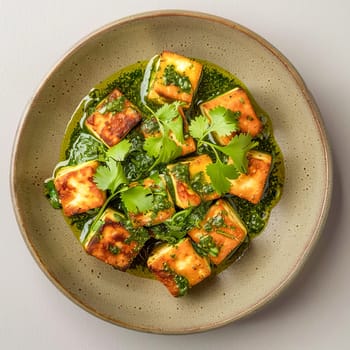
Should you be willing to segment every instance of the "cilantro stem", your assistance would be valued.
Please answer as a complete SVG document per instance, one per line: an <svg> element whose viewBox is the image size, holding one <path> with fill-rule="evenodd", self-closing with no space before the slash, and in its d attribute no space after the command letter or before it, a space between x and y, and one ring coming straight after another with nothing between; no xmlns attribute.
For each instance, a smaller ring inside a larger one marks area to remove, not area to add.
<svg viewBox="0 0 350 350"><path fill-rule="evenodd" d="M110 202L122 191L120 190L112 194L108 197L103 205L102 205L97 214L94 218L92 223L90 227L91 227L92 230L94 227L100 219L103 213L107 207Z"/></svg>
<svg viewBox="0 0 350 350"><path fill-rule="evenodd" d="M142 104L146 107L146 109L152 114L150 115L155 116L155 112L145 103Z"/></svg>
<svg viewBox="0 0 350 350"><path fill-rule="evenodd" d="M201 140L197 143L200 145L206 145L210 147L213 151L215 155L216 159L219 163L222 163L217 150L217 147L220 147L216 145L215 144L204 140Z"/></svg>

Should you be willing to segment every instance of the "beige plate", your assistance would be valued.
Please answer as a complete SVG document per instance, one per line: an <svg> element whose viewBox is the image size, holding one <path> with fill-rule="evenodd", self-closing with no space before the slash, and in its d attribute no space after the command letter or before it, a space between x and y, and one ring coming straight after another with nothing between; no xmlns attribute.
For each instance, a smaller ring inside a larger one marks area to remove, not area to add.
<svg viewBox="0 0 350 350"><path fill-rule="evenodd" d="M178 11L161 11L138 15L119 20L95 32L78 43L54 68L43 82L28 107L18 130L12 161L12 195L18 222L26 242L35 259L50 280L68 297L86 310L101 318L122 326L143 331L162 333L191 333L218 327L243 317L270 301L286 287L302 266L315 243L324 224L330 200L332 179L329 149L319 112L302 79L287 59L260 36L233 22L206 14ZM58 210L52 209L43 194L43 180L50 176L57 161L65 128L75 108L90 88L116 71L139 60L145 60L164 49L172 50L181 54L214 62L236 75L246 84L258 102L271 116L276 136L285 157L286 179L283 197L273 211L267 228L253 243L251 248L242 259L218 276L197 286L184 298L173 298L160 283L119 272L84 253Z"/></svg>

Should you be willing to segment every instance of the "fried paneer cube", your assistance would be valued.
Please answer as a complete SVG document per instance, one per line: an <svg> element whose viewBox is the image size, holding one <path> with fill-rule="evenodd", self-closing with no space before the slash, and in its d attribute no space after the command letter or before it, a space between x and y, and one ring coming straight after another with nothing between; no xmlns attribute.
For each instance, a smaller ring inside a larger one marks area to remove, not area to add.
<svg viewBox="0 0 350 350"><path fill-rule="evenodd" d="M192 228L187 234L199 245L208 246L209 238L217 249L214 255L209 253L208 256L213 264L217 265L224 261L227 257L239 247L244 240L247 234L247 231L243 223L236 212L228 202L222 199L219 199L212 205L198 227Z"/></svg>
<svg viewBox="0 0 350 350"><path fill-rule="evenodd" d="M97 105L96 109L85 121L86 128L96 137L103 142L106 146L111 147L117 144L140 122L142 117L139 111L118 89L114 89L108 96Z"/></svg>
<svg viewBox="0 0 350 350"><path fill-rule="evenodd" d="M106 199L106 193L98 188L93 179L96 170L99 165L99 161L90 161L73 166L67 166L59 169L54 179L54 184L61 203L64 215L69 216L86 212L91 209L97 208L102 206Z"/></svg>
<svg viewBox="0 0 350 350"><path fill-rule="evenodd" d="M149 83L147 98L152 101L161 104L168 102L177 101L183 102L185 108L189 108L192 102L195 93L199 84L202 71L202 66L199 62L181 55L167 51L163 51L156 62L151 75Z"/></svg>
<svg viewBox="0 0 350 350"><path fill-rule="evenodd" d="M199 194L203 201L207 201L216 199L221 196L217 193L212 185L210 177L206 174L206 167L213 162L208 154L203 154L198 156L187 159L187 160L183 162L188 164L190 180L191 185L194 191Z"/></svg>
<svg viewBox="0 0 350 350"><path fill-rule="evenodd" d="M254 204L256 204L261 200L270 171L272 160L271 155L263 152L255 151L251 151L247 153L248 161L248 170L246 174L242 174L236 179L229 179L230 183L230 188L229 193L245 199L249 201Z"/></svg>
<svg viewBox="0 0 350 350"><path fill-rule="evenodd" d="M238 114L238 125L239 129L238 132L247 133L251 134L253 137L260 133L263 126L261 120L259 119L247 94L242 88L238 87L201 104L200 107L202 114L206 116L210 121L210 111L216 107L221 106L233 112ZM225 136L214 135L215 139L222 145L227 145L236 133L234 131L231 135Z"/></svg>
<svg viewBox="0 0 350 350"><path fill-rule="evenodd" d="M184 142L182 142L176 138L175 134L171 129L169 133L169 138L177 144L181 149L181 156L187 155L196 151L196 144L193 138L189 135L188 130L188 123L183 111L183 110L180 106L178 109L178 115L174 118L174 122L177 118L181 118L183 127ZM155 118L151 118L149 119L145 119L141 124L141 130L144 137L146 139L150 137L160 137L161 135L158 124Z"/></svg>
<svg viewBox="0 0 350 350"><path fill-rule="evenodd" d="M201 202L201 198L191 187L189 177L189 164L185 162L178 162L180 163L172 164L168 165L167 167L173 186L175 198L175 202L178 207L185 209L191 207L198 206Z"/></svg>
<svg viewBox="0 0 350 350"><path fill-rule="evenodd" d="M146 226L148 227L159 224L167 220L175 213L175 209L173 201L167 187L163 176L159 175L144 179L138 182L131 183L129 186L130 188L140 186L146 189L149 189L152 194L153 201L153 205L151 209L144 211L130 212L129 210L128 215L132 223L135 227Z"/></svg>
<svg viewBox="0 0 350 350"><path fill-rule="evenodd" d="M91 230L84 242L84 247L87 253L120 270L125 271L130 265L142 247L149 237L147 230L143 228L135 229L133 228L131 232L129 228L125 227L123 215L113 209L107 208L98 222L97 228Z"/></svg>
<svg viewBox="0 0 350 350"><path fill-rule="evenodd" d="M158 280L164 284L172 295L177 297L186 294L187 290L193 286L201 282L211 274L211 269L209 261L206 257L202 257L195 251L189 238L186 238L173 245L166 243L156 247L148 258L147 265L150 271L155 275Z"/></svg>

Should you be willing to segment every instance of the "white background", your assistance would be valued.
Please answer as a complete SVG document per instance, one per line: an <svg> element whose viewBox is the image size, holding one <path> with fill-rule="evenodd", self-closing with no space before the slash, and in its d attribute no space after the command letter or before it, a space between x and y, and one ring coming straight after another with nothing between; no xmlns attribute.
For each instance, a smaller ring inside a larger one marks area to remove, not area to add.
<svg viewBox="0 0 350 350"><path fill-rule="evenodd" d="M346 0L323 1L243 0L182 0L76 1L72 0L50 1L24 1L0 0L0 38L1 162L1 178L0 313L0 349L251 349L319 349L350 349L350 183L350 114L350 2ZM175 8L207 12L233 20L260 34L282 52L295 66L304 79L320 107L333 151L334 163L334 193L328 221L320 240L302 272L285 292L270 304L254 315L225 327L204 333L184 336L167 336L142 333L121 328L103 321L85 312L69 300L44 276L27 249L15 221L10 199L9 182L9 167L14 136L24 108L43 78L66 51L84 36L105 24L122 17L144 11Z"/></svg>

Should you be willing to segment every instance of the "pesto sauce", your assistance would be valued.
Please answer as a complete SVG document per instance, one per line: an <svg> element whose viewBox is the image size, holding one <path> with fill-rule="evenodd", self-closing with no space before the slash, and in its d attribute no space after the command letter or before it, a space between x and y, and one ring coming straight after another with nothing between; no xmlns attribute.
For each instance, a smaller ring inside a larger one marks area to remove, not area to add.
<svg viewBox="0 0 350 350"><path fill-rule="evenodd" d="M212 269L214 274L222 271L235 261L241 257L248 248L251 240L261 232L266 225L272 208L278 201L281 195L284 181L284 165L282 153L274 138L270 118L256 102L244 84L236 77L217 66L213 64L202 60L198 60L203 66L203 74L191 108L185 113L189 121L201 113L199 107L201 103L236 87L242 87L247 93L258 116L264 124L263 132L253 140L259 141L258 150L273 154L273 163L269 179L262 200L256 205L234 196L226 195L225 198L234 206L249 231L246 240L219 265ZM136 105L145 117L150 117L149 110L143 105L145 91L143 81L147 66L147 61L136 63L117 72L96 86L81 102L74 113L67 127L61 150L61 159L65 165L67 159L73 164L84 160L83 153L85 148L90 150L86 153L90 159L99 154L104 146L97 140L90 136L85 128L83 122L94 110L98 103L110 93L114 88L118 88L132 103ZM153 158L149 157L142 147L144 139L138 127L125 136L132 144L131 152L123 163L125 174L129 181L139 180L148 175L147 171L153 163ZM155 278L146 267L147 257L159 241L151 237L147 242L133 262L128 272L148 278ZM76 215L71 218L66 218L77 238L82 241L87 225L96 214L96 209L87 213ZM198 223L204 216L209 207L210 201L192 210L187 220L186 230ZM200 184L199 178L191 184L195 190L205 194L213 191L212 185ZM76 147L78 138L84 138L90 141L89 145ZM159 234L164 234L165 225L161 224L158 227ZM112 203L118 210L122 210L120 203ZM148 127L153 130L156 126L150 121ZM163 206L164 202L160 198L156 205ZM199 153L208 152L204 149L196 151ZM162 165L155 169L162 172Z"/></svg>

